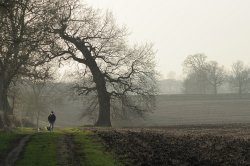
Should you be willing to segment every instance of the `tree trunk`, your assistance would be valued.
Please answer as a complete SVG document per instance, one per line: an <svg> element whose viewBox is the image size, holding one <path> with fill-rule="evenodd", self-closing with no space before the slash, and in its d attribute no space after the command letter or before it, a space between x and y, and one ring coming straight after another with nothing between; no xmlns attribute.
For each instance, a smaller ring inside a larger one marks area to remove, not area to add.
<svg viewBox="0 0 250 166"><path fill-rule="evenodd" d="M99 110L98 119L95 125L98 126L111 126L110 113L110 96L108 92L106 87L106 83L104 75L100 70L95 61L89 57L88 56L86 57L90 58L89 63L88 65L90 69L93 76L93 81L95 82L98 95Z"/></svg>
<svg viewBox="0 0 250 166"><path fill-rule="evenodd" d="M5 123L4 116L4 112L0 111L0 129L5 128Z"/></svg>
<svg viewBox="0 0 250 166"><path fill-rule="evenodd" d="M38 110L38 112L37 112L37 119L36 119L37 121L36 121L37 132L39 132L39 118L40 118L40 111ZM38 108L39 109L39 108Z"/></svg>
<svg viewBox="0 0 250 166"><path fill-rule="evenodd" d="M242 93L242 85L243 84L239 83L239 89L238 92L240 96Z"/></svg>
<svg viewBox="0 0 250 166"><path fill-rule="evenodd" d="M110 113L110 98L108 94L106 93L108 92L98 92L99 111L98 119L95 125L98 126L109 126L107 127L111 126Z"/></svg>
<svg viewBox="0 0 250 166"><path fill-rule="evenodd" d="M98 126L111 126L110 113L110 96L107 90L106 85L105 79L104 76L98 68L96 63L95 63L91 65L90 69L93 75L94 81L96 83L96 87L98 95L99 110L98 119L95 125Z"/></svg>
<svg viewBox="0 0 250 166"><path fill-rule="evenodd" d="M101 71L93 57L91 56L91 52L84 46L81 45L81 46L77 48L82 48L80 49L86 59L86 64L89 68L93 76L93 80L95 83L98 96L99 110L98 119L95 125L98 126L105 126L109 127L111 126L110 113L110 96L107 90L106 86L106 82L104 74Z"/></svg>
<svg viewBox="0 0 250 166"><path fill-rule="evenodd" d="M214 94L217 95L217 82L215 81L213 85L214 90Z"/></svg>
<svg viewBox="0 0 250 166"><path fill-rule="evenodd" d="M65 34L65 29L62 28L59 32L59 34L63 39L72 43L79 49L84 57L83 59L78 58L76 57L72 59L74 59L80 63L83 63L88 66L91 72L93 77L93 81L95 82L98 95L99 108L99 112L98 119L95 125L98 126L111 126L110 113L110 97L106 87L106 83L104 74L101 71L97 64L97 63L92 55L90 50L84 45L87 44L83 41L77 41L79 40L73 38L66 35Z"/></svg>
<svg viewBox="0 0 250 166"><path fill-rule="evenodd" d="M8 101L8 95L7 97L8 91L8 85L4 79L2 78L0 78L0 111L9 112L7 113L12 114L11 112L11 108Z"/></svg>
<svg viewBox="0 0 250 166"><path fill-rule="evenodd" d="M217 86L215 84L214 89L214 94L217 95Z"/></svg>

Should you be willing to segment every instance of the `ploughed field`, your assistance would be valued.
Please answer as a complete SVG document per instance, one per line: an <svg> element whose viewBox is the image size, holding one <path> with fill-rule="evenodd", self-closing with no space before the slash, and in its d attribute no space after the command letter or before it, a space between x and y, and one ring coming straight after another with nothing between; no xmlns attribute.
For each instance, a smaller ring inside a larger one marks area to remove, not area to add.
<svg viewBox="0 0 250 166"><path fill-rule="evenodd" d="M204 126L176 126L164 128L134 128L120 129L94 128L90 129L103 140L108 150L114 152L120 161L121 160L126 165L160 166L167 165L250 165L250 125L238 124L240 125L223 125L215 126L217 125Z"/></svg>

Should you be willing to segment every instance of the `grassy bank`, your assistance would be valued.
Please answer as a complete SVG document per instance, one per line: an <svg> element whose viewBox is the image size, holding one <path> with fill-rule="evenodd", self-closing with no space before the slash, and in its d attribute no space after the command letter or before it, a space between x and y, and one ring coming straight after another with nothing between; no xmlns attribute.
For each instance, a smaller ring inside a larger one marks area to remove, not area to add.
<svg viewBox="0 0 250 166"><path fill-rule="evenodd" d="M79 152L81 156L81 164L85 166L117 166L122 165L122 164L115 160L111 153L107 152L106 151L102 142L98 137L91 132L89 131L83 131L74 134L74 140L79 147Z"/></svg>
<svg viewBox="0 0 250 166"><path fill-rule="evenodd" d="M56 151L58 136L61 135L57 132L52 133L48 132L43 132L39 133L35 133L32 137L25 148L23 154L21 155L19 160L17 161L16 166L34 166L32 165L41 166L52 166L56 165Z"/></svg>
<svg viewBox="0 0 250 166"><path fill-rule="evenodd" d="M14 131L10 131L6 132L4 131L0 131L0 161L4 161L4 159L7 154L11 149L15 147L16 143L22 136L22 134L18 132Z"/></svg>
<svg viewBox="0 0 250 166"><path fill-rule="evenodd" d="M0 164L3 160L3 163L9 152L13 150L19 143L22 137L26 135L31 135L30 139L25 145L14 166L55 166L63 162L67 164L82 165L87 166L118 166L122 164L115 160L112 153L106 151L105 147L101 139L96 136L93 132L86 130L82 130L74 128L69 128L57 129L53 132L44 131L38 132L32 129L28 128L21 129L16 129L13 131L6 132L2 131L0 133ZM64 139L62 142L62 137Z"/></svg>

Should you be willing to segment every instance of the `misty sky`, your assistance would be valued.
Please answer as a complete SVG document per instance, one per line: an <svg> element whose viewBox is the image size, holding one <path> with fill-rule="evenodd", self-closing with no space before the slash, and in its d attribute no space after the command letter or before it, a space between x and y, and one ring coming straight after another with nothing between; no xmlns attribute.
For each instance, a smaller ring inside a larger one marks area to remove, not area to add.
<svg viewBox="0 0 250 166"><path fill-rule="evenodd" d="M117 20L118 24L127 26L131 33L131 41L136 43L147 42L153 42L157 51L156 58L158 71L166 78L169 72L174 71L179 79L182 73L182 64L187 55L198 53L203 53L207 55L209 60L216 60L228 69L234 61L241 60L250 66L250 0L85 0L88 4L96 8L111 10Z"/></svg>

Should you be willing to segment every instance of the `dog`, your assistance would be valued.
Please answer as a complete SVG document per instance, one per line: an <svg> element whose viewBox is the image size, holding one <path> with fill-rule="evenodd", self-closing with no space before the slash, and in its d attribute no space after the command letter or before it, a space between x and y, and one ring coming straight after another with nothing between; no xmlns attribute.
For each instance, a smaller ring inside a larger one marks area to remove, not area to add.
<svg viewBox="0 0 250 166"><path fill-rule="evenodd" d="M42 131L43 130L40 126L38 129L38 131Z"/></svg>
<svg viewBox="0 0 250 166"><path fill-rule="evenodd" d="M45 127L47 131L51 131L51 128L48 126Z"/></svg>

